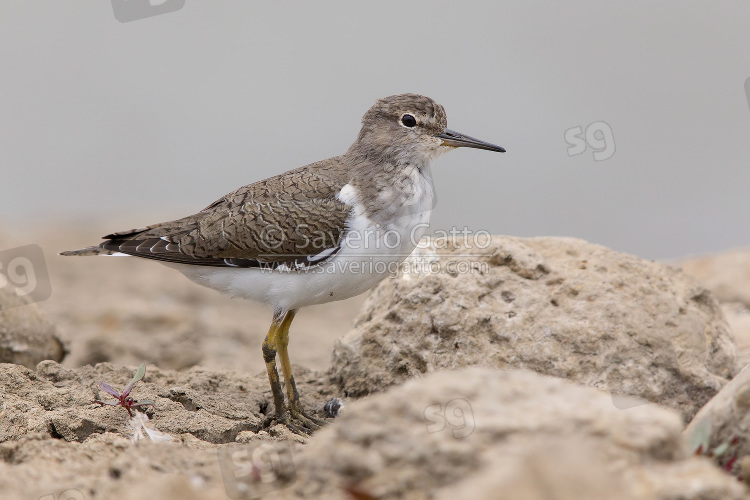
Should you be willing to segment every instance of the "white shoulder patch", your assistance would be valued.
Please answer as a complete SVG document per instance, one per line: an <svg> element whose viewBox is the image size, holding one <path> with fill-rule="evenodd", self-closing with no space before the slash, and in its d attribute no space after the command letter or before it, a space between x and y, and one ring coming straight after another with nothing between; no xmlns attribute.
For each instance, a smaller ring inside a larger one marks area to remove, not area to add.
<svg viewBox="0 0 750 500"><path fill-rule="evenodd" d="M345 184L342 188L338 194L337 193L337 198L342 202L346 204L351 206L355 206L359 203L356 190L351 184Z"/></svg>

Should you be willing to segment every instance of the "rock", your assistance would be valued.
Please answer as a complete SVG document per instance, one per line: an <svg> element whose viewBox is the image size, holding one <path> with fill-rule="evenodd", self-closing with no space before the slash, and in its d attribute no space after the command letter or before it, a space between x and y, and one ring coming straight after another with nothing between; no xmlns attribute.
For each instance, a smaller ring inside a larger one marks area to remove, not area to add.
<svg viewBox="0 0 750 500"><path fill-rule="evenodd" d="M750 308L750 248L732 250L721 253L697 257L682 260L679 264L686 273L695 277L713 292L720 302L739 302Z"/></svg>
<svg viewBox="0 0 750 500"><path fill-rule="evenodd" d="M741 367L750 363L750 248L744 248L721 253L690 258L677 262L686 273L692 275L709 288L719 301L725 316L734 334L738 350L738 360Z"/></svg>
<svg viewBox="0 0 750 500"><path fill-rule="evenodd" d="M351 404L344 415L312 437L306 446L294 456L297 478L290 488L271 494L268 498L321 498L341 500L355 498L344 491L355 490L364 498L417 499L494 498L553 499L744 499L744 489L736 479L720 471L707 460L691 456L681 438L681 416L676 412L650 404L623 410L615 408L608 393L531 372L474 368L432 374Z"/></svg>
<svg viewBox="0 0 750 500"><path fill-rule="evenodd" d="M702 453L717 455L715 459L718 465L729 468L739 475L742 462L748 463L744 459L750 455L750 365L748 365L729 383L697 413L684 432L694 450L700 446ZM719 453L715 450L723 445L726 449ZM747 465L744 465L742 473L747 472Z"/></svg>
<svg viewBox="0 0 750 500"><path fill-rule="evenodd" d="M741 367L750 363L750 306L735 302L721 303L721 308L734 335L738 353L738 361Z"/></svg>
<svg viewBox="0 0 750 500"><path fill-rule="evenodd" d="M65 344L58 335L55 327L41 312L36 304L30 302L29 297L20 297L4 288L0 288L0 363L12 363L34 368L40 361L47 360L61 361L67 353Z"/></svg>
<svg viewBox="0 0 750 500"><path fill-rule="evenodd" d="M517 456L509 457L500 453L488 458L486 464L481 465L477 473L443 489L436 494L436 500L474 499L492 499L499 490L503 492L502 498L533 500L548 500L552 491L556 500L621 500L632 498L632 492L622 478L607 468L605 457L601 456L601 451L585 440L575 440L556 436L546 438L543 443L530 443L530 447ZM641 498L654 499L655 495L644 492ZM496 471L505 471L501 475Z"/></svg>
<svg viewBox="0 0 750 500"><path fill-rule="evenodd" d="M380 283L371 294L353 329L335 345L330 374L346 395L355 397L378 392L408 379L439 370L473 366L526 368L613 392L613 403L621 407L640 403L619 396L633 396L674 408L688 421L737 371L736 350L731 333L714 297L694 279L676 269L571 238L514 238L497 236L485 244L435 241L405 265L416 269ZM417 257L427 264L440 272L425 272L413 264Z"/></svg>

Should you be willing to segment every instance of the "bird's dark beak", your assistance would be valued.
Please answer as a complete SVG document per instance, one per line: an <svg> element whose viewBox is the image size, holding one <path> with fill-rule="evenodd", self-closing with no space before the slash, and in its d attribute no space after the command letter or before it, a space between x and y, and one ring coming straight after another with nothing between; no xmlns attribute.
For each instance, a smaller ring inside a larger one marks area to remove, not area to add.
<svg viewBox="0 0 750 500"><path fill-rule="evenodd" d="M436 137L443 139L442 146L459 147L467 147L498 152L505 152L506 150L501 147L460 133L449 129L446 129L442 134L438 134Z"/></svg>

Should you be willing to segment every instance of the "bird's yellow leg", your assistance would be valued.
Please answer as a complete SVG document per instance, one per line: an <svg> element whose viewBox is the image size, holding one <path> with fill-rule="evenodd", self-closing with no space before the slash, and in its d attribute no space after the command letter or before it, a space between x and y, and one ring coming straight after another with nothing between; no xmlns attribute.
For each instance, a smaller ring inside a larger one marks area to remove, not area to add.
<svg viewBox="0 0 750 500"><path fill-rule="evenodd" d="M281 314L274 314L273 320L262 346L263 355L274 401L276 418L281 422L288 423L289 417L287 409L285 404L275 360L278 348L279 342L280 329L283 319Z"/></svg>
<svg viewBox="0 0 750 500"><path fill-rule="evenodd" d="M289 332L289 328L297 311L291 310L285 314L279 326L278 333L278 352L285 381L287 397L290 407L296 402L298 402L298 395L293 376L291 364L288 354Z"/></svg>
<svg viewBox="0 0 750 500"><path fill-rule="evenodd" d="M278 352L285 381L287 397L289 404L289 409L293 419L299 420L308 429L313 430L319 427L324 422L304 414L300 401L293 375L292 368L288 353L289 333L289 327L297 311L291 310L286 313L278 329Z"/></svg>

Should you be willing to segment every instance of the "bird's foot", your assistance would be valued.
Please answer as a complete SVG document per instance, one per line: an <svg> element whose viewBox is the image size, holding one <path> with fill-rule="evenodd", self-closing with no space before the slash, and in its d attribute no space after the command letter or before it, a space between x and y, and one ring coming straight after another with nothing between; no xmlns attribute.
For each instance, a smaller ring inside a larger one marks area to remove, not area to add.
<svg viewBox="0 0 750 500"><path fill-rule="evenodd" d="M280 416L277 414L267 417L262 427L267 429L277 424L282 424L295 434L309 436L316 430L325 425L325 421L309 415L300 408L295 405L287 411L285 408L282 412Z"/></svg>
<svg viewBox="0 0 750 500"><path fill-rule="evenodd" d="M311 432L318 429L323 426L326 422L313 416L308 414L302 410L301 406L293 404L290 409L291 420L304 426L305 429L310 429Z"/></svg>

